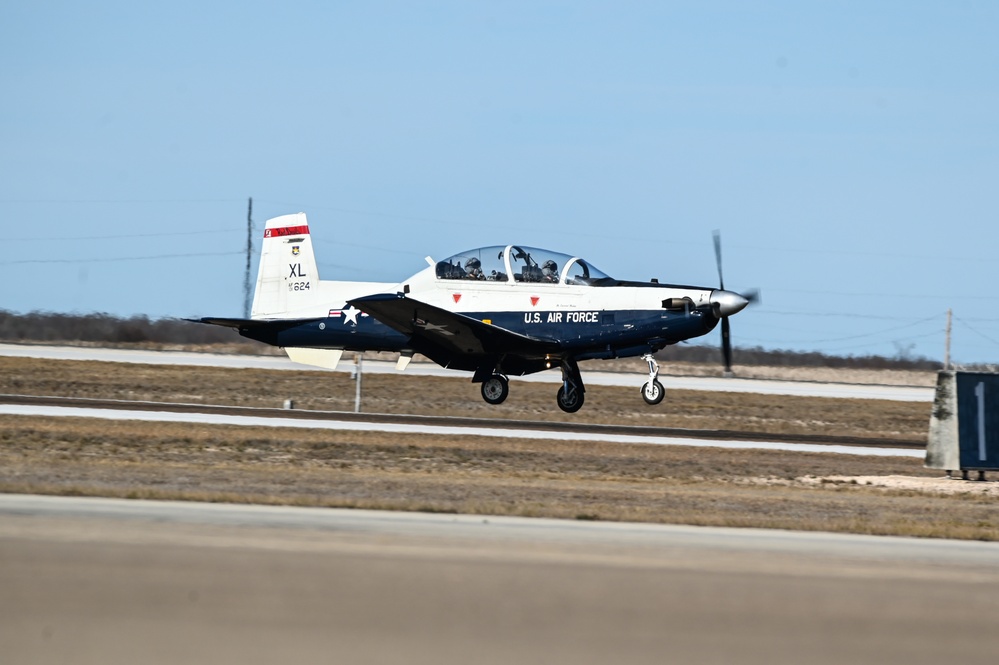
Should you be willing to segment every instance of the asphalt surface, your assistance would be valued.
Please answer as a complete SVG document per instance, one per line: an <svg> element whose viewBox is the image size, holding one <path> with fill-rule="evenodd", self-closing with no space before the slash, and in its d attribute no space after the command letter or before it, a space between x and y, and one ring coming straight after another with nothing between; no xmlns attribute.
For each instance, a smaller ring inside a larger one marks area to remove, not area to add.
<svg viewBox="0 0 999 665"><path fill-rule="evenodd" d="M148 364L161 364L304 371L329 371L294 363L284 356L257 356L94 348L84 347L0 344L0 356L27 357L72 360L91 360ZM666 389L675 389L865 399L879 399L901 401L933 401L934 388L906 386L884 386L832 383L775 381L733 378L659 376ZM584 369L582 373L586 384L631 387L639 388L646 379L644 373L612 372L595 372ZM470 373L444 369L434 364L414 362L405 370L406 374L451 377L469 377ZM395 362L365 360L362 371L369 373L395 373ZM554 370L521 377L511 377L512 381L560 382L560 374ZM342 362L337 371L353 372L353 362Z"/></svg>
<svg viewBox="0 0 999 665"><path fill-rule="evenodd" d="M259 663L292 662L446 664L456 663L853 663L993 663L999 646L999 545L985 543L767 531L403 513L0 495L0 639L5 663Z"/></svg>
<svg viewBox="0 0 999 665"><path fill-rule="evenodd" d="M999 648L994 619L999 615L999 546L990 543L595 522L14 495L0 496L0 661L15 663L262 663L285 662L384 663L699 663L993 663ZM59 415L89 411L88 417L106 417L116 409L7 404L3 408L59 409ZM185 414L139 409L115 417L158 412L172 419ZM276 425L284 420L319 426L299 418L260 418ZM251 418L229 414L194 414L200 417ZM682 445L725 444L701 440Z"/></svg>

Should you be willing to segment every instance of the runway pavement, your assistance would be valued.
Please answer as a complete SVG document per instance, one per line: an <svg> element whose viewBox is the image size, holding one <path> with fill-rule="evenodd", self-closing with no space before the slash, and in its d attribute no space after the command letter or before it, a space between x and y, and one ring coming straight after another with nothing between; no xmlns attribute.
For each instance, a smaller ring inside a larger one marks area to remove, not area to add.
<svg viewBox="0 0 999 665"><path fill-rule="evenodd" d="M19 663L353 663L721 663L993 663L999 643L994 624L999 608L999 546L985 543L767 531L466 516L74 498L0 495L0 639L4 662Z"/></svg>
<svg viewBox="0 0 999 665"><path fill-rule="evenodd" d="M817 663L993 663L999 646L994 624L999 612L999 546L991 543L576 521L13 495L0 495L0 661L13 663L222 663L393 663L441 665L475 663ZM245 362L246 357L170 354L0 345L0 356L19 351L128 362ZM265 419L282 427L310 421ZM108 416L101 414L60 411L60 415ZM681 445L715 445L701 440Z"/></svg>
<svg viewBox="0 0 999 665"><path fill-rule="evenodd" d="M83 347L0 344L0 356L30 357L71 360L91 360L151 364L161 364L305 371L328 371L294 363L282 356L257 356L132 350ZM733 378L681 377L661 375L660 380L667 389L675 389L863 399L879 399L899 401L932 401L935 389L909 386L883 386L831 383L775 381ZM642 373L588 371L583 368L584 381L590 385L640 387L644 380ZM405 370L406 374L469 378L470 373L444 369L434 364L414 362ZM392 373L397 371L394 362L369 360L363 362L363 371L369 373ZM524 377L511 377L515 381L560 382L559 372L542 372ZM353 363L343 362L337 371L352 371Z"/></svg>

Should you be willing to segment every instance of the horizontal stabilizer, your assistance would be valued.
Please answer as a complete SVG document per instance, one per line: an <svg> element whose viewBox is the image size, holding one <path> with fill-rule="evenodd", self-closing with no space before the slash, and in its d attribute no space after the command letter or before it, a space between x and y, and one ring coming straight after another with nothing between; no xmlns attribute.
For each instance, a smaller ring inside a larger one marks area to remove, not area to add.
<svg viewBox="0 0 999 665"><path fill-rule="evenodd" d="M261 319L229 318L206 317L198 319L184 319L193 322L232 328L240 330L282 330L309 323L325 320L325 317L292 319L275 319L269 320Z"/></svg>

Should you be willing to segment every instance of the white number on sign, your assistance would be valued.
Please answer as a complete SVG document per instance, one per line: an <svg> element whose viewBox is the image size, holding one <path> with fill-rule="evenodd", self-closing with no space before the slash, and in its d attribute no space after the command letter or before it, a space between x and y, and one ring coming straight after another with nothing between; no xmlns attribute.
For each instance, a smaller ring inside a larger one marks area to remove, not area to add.
<svg viewBox="0 0 999 665"><path fill-rule="evenodd" d="M987 458L986 449L985 420L985 386L984 382L979 382L975 388L975 393L977 398L978 412L978 418L979 460L984 462Z"/></svg>

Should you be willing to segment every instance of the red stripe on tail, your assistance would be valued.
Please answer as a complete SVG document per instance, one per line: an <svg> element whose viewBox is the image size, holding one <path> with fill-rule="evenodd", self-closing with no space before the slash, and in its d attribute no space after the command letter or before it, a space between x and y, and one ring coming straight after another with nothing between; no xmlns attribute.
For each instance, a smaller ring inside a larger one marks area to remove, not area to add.
<svg viewBox="0 0 999 665"><path fill-rule="evenodd" d="M305 235L309 234L309 226L290 226L292 227L270 228L265 229L264 238L279 237L294 235Z"/></svg>

